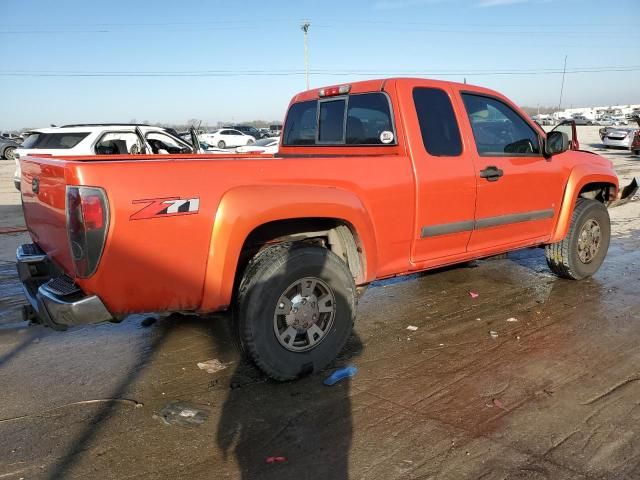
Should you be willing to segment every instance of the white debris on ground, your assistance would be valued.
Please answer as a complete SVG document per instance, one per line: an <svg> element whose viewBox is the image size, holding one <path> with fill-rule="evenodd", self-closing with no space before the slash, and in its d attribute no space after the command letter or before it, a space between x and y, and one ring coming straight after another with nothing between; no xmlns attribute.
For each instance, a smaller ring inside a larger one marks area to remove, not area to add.
<svg viewBox="0 0 640 480"><path fill-rule="evenodd" d="M217 359L213 359L203 362L198 362L197 367L204 370L208 373L212 374L225 369L229 366L221 362Z"/></svg>

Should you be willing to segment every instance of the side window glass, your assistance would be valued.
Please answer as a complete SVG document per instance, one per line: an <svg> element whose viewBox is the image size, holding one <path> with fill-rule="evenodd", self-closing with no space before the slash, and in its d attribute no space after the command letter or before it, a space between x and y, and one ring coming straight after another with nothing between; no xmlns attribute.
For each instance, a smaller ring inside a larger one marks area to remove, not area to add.
<svg viewBox="0 0 640 480"><path fill-rule="evenodd" d="M414 88L413 97L424 146L428 154L436 156L459 156L462 151L462 144L459 129L454 111L449 97L445 91L435 88Z"/></svg>
<svg viewBox="0 0 640 480"><path fill-rule="evenodd" d="M540 143L537 133L510 107L497 99L473 94L463 94L462 96L472 128L477 149L480 156L505 155L515 156L522 155L533 155L540 154Z"/></svg>
<svg viewBox="0 0 640 480"><path fill-rule="evenodd" d="M142 148L138 136L132 132L108 132L103 135L95 146L95 153L99 155L117 154L137 154L142 152Z"/></svg>
<svg viewBox="0 0 640 480"><path fill-rule="evenodd" d="M318 141L323 142L340 143L344 141L344 123L345 99L339 99L337 100L326 101L320 103L319 120L318 118L319 128Z"/></svg>
<svg viewBox="0 0 640 480"><path fill-rule="evenodd" d="M377 144L395 144L396 140L393 134L389 102L386 96L381 93L353 95L349 97L347 113L346 136L346 144L372 145ZM381 138L382 132L390 132L386 134Z"/></svg>
<svg viewBox="0 0 640 480"><path fill-rule="evenodd" d="M290 108L288 112L283 134L283 145L315 145L316 131L317 100L312 100L293 104Z"/></svg>

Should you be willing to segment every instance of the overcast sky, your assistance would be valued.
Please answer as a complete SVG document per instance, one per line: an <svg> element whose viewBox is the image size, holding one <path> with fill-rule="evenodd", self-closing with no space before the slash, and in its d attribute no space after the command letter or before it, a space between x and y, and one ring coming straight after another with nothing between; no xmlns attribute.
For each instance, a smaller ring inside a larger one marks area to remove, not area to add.
<svg viewBox="0 0 640 480"><path fill-rule="evenodd" d="M607 3L597 0L468 0L278 1L117 0L101 1L0 0L0 92L0 130L68 123L120 121L183 122L195 117L209 122L282 119L291 95L305 89L302 19L310 20L309 49L312 87L380 77L418 76L474 83L501 91L522 106L558 105L564 57L568 55L563 107L640 102L640 32L637 27L640 16L640 0L619 0Z"/></svg>

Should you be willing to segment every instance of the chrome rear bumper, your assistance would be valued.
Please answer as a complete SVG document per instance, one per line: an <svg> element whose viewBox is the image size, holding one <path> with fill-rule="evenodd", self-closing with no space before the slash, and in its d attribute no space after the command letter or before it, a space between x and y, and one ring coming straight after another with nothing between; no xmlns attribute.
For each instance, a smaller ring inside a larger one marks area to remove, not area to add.
<svg viewBox="0 0 640 480"><path fill-rule="evenodd" d="M16 254L18 272L26 298L33 309L40 323L58 330L64 330L70 326L99 323L113 320L113 317L97 295L87 295L69 278L65 276L36 244L29 244L18 247Z"/></svg>

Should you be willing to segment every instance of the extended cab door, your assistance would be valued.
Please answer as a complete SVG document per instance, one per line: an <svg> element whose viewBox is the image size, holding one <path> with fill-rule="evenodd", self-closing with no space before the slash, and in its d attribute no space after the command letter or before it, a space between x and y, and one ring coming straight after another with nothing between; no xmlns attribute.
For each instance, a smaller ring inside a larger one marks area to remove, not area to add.
<svg viewBox="0 0 640 480"><path fill-rule="evenodd" d="M477 188L477 200L474 229L469 244L469 251L489 251L501 246L520 246L541 241L549 237L559 209L564 187L564 177L561 173L562 167L562 155L546 158L542 154L541 134L503 99L475 92L461 92L461 106L464 110L464 133L475 142L475 172Z"/></svg>
<svg viewBox="0 0 640 480"><path fill-rule="evenodd" d="M439 86L435 87L426 82L423 87L418 83L415 87L400 90L403 96L402 103L405 107L404 118L414 170L416 186L416 216L411 257L413 263L420 263L441 258L464 254L473 228L476 196L475 174L472 156L464 149L458 123L451 100L452 92Z"/></svg>

